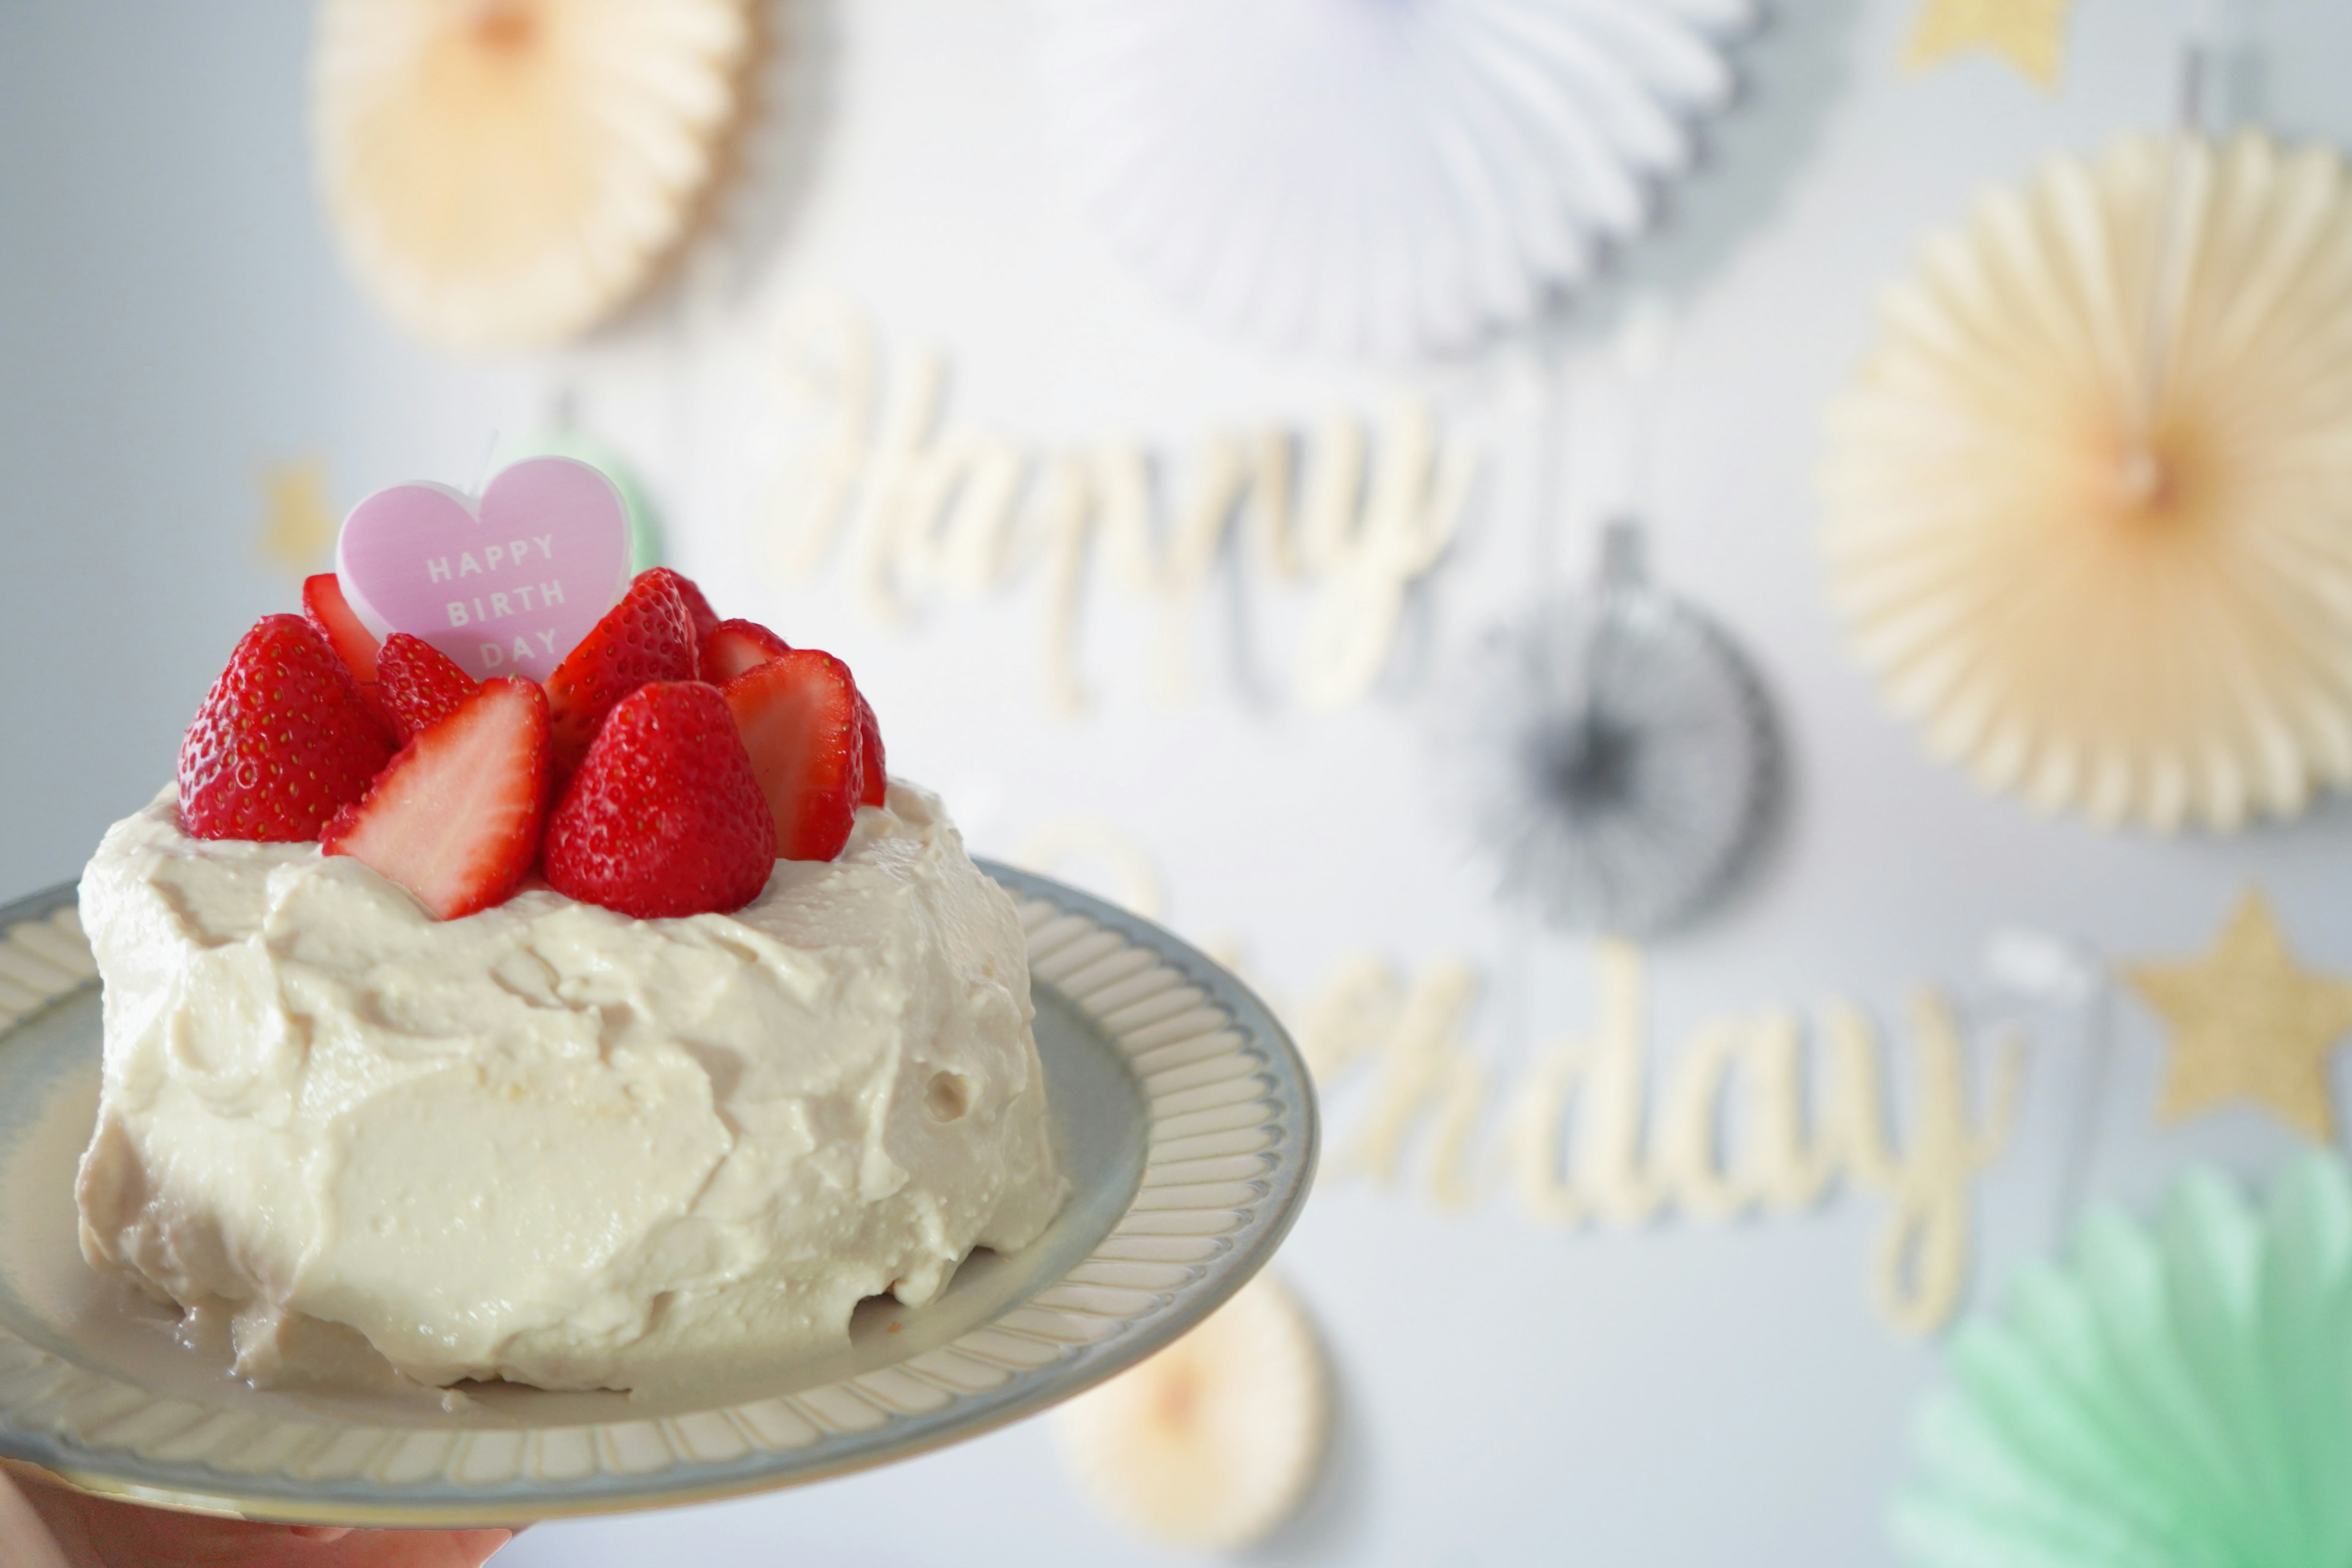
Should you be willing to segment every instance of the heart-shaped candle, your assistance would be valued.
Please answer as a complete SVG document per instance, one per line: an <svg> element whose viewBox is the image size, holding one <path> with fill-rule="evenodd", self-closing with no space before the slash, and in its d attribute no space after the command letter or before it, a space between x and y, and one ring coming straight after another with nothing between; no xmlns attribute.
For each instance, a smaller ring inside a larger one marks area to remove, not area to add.
<svg viewBox="0 0 2352 1568"><path fill-rule="evenodd" d="M368 496L345 519L337 545L337 574L345 596L362 621L380 640L397 630L417 637L447 655L475 679L516 674L543 681L620 598L627 582L629 535L625 500L607 477L585 463L558 456L518 461L495 475L478 501L441 485L423 482L397 485Z"/></svg>

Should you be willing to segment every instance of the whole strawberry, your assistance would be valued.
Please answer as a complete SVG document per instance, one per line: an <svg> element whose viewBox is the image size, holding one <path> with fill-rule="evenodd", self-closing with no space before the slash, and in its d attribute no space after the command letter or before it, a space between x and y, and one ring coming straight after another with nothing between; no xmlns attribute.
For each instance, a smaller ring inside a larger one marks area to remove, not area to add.
<svg viewBox="0 0 2352 1568"><path fill-rule="evenodd" d="M719 623L719 618L710 605L707 597L692 580L667 566L656 566L639 574L640 579L655 578L667 584L677 592L681 602L688 610L695 643L698 647Z"/></svg>
<svg viewBox="0 0 2352 1568"><path fill-rule="evenodd" d="M547 822L542 850L544 875L557 891L641 919L731 911L752 900L765 886L777 859L774 823L726 700L716 688L695 680L641 685L613 708Z"/></svg>
<svg viewBox="0 0 2352 1568"><path fill-rule="evenodd" d="M184 741L178 763L179 810L184 830L196 837L291 842L314 839L335 811L362 795L393 752L350 671L321 632L300 615L267 616L245 635L195 715Z"/></svg>
<svg viewBox="0 0 2352 1568"><path fill-rule="evenodd" d="M404 743L456 710L477 692L479 684L445 654L418 637L396 631L383 642L376 663L378 706L393 724L397 741Z"/></svg>
<svg viewBox="0 0 2352 1568"><path fill-rule="evenodd" d="M545 683L551 708L555 755L560 771L578 764L614 704L647 681L688 681L698 678L698 650L690 611L677 589L676 574L650 571L637 576L623 598L564 658Z"/></svg>

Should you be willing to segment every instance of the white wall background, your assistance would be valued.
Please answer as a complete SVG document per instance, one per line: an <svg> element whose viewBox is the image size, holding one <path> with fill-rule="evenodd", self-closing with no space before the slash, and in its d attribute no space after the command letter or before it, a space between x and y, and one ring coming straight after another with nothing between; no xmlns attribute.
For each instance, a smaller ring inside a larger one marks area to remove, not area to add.
<svg viewBox="0 0 2352 1568"><path fill-rule="evenodd" d="M1005 852L1041 822L1078 812L1131 831L1169 870L1181 930L1240 937L1273 990L1296 996L1348 954L1472 955L1496 980L1479 1038L1504 1075L1530 1045L1590 1016L1589 954L1502 915L1440 805L1414 659L1369 704L1329 717L1249 699L1206 653L1202 700L1160 711L1118 599L1097 600L1092 674L1104 709L1076 728L1053 721L1037 696L1034 584L1006 604L941 608L903 632L861 622L837 590L783 591L768 579L754 515L769 311L799 288L842 287L866 301L888 346L948 351L958 414L1046 445L1135 432L1180 455L1223 424L1364 408L1415 387L1496 442L1496 482L1427 606L1434 659L1530 594L1531 343L1413 374L1292 363L1207 338L1128 279L1066 199L1034 107L1028 13L1008 0L862 0L800 10L779 79L782 126L755 139L716 235L672 287L562 362L455 366L398 341L343 280L309 184L302 100L307 6L15 4L0 8L0 898L72 877L102 829L167 776L182 727L242 627L291 600L293 582L257 552L259 468L309 451L328 458L339 503L412 476L470 482L490 431L532 428L567 388L585 422L635 458L668 510L674 556L720 604L849 658L883 717L896 769L943 787L981 849ZM1747 91L1673 215L1554 335L1589 356L1635 284L1665 289L1682 313L1654 497L1662 576L1719 614L1753 652L1778 698L1796 770L1790 819L1755 884L1717 919L1654 952L1659 1051L1711 1012L1849 994L1892 1019L1916 982L1979 991L1985 937L2021 922L2151 957L2201 948L2243 882L2260 879L2305 956L2352 971L2352 812L2330 801L2294 826L2165 842L2037 820L1928 761L1843 655L1810 548L1820 412L1867 342L1871 295L1984 184L2168 115L2185 0L2081 0L2063 90L2047 97L1981 57L1917 78L1895 67L1916 0L1783 0L1769 30L1738 52ZM1399 1193L1335 1183L1318 1194L1283 1264L1327 1331L1345 1385L1342 1436L1327 1491L1260 1559L1294 1563L1876 1563L1908 1415L1937 1376L1937 1349L1895 1341L1867 1309L1864 1268L1884 1212L1870 1195L1725 1230L1675 1220L1641 1236L1542 1233L1499 1197L1462 1216ZM1036 1423L889 1471L749 1502L533 1531L501 1561L583 1568L687 1555L711 1565L1163 1562L1086 1510ZM2127 1005L2094 1185L2141 1204L2192 1157L2268 1170L2291 1145L2250 1112L2157 1130L2153 1026ZM2039 1028L2025 1124L1981 1191L1979 1300L2019 1258L2046 1252L2077 1039L2054 1018ZM2263 118L2286 134L2352 142L2352 8L2336 0L2270 0L2257 12ZM1580 560L1590 531L1575 515L1550 520L1561 556Z"/></svg>

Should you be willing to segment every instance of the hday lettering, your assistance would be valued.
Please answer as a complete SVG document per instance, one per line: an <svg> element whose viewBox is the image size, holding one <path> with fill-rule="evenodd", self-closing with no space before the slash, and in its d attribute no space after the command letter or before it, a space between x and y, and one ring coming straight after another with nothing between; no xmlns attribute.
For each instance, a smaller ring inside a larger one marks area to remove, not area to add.
<svg viewBox="0 0 2352 1568"><path fill-rule="evenodd" d="M540 584L539 589L542 606L566 602L561 579Z"/></svg>
<svg viewBox="0 0 2352 1568"><path fill-rule="evenodd" d="M542 643L549 657L552 658L554 652L556 633L551 629L535 633Z"/></svg>
<svg viewBox="0 0 2352 1568"><path fill-rule="evenodd" d="M1302 1050L1324 1084L1360 1060L1377 1067L1370 1107L1330 1166L1395 1181L1416 1142L1425 1151L1424 1183L1441 1203L1465 1207L1481 1196L1485 1173L1502 1168L1531 1217L1550 1225L1644 1225L1668 1205L1717 1220L1759 1209L1790 1212L1811 1206L1840 1179L1891 1199L1892 1213L1873 1257L1871 1289L1883 1317L1901 1332L1925 1334L1949 1320L1970 1270L1975 1179L2003 1150L2013 1126L2021 1058L2012 1039L1997 1055L1987 1104L1972 1108L1966 1080L1969 1054L1950 1006L1932 990L1914 999L1915 1105L1902 1142L1886 1121L1885 1058L1895 1049L1857 1006L1833 1000L1817 1011L1815 1090L1808 1089L1802 1025L1791 1010L1718 1016L1702 1025L1676 1057L1654 1119L1647 1105L1649 1034L1645 964L1638 950L1610 941L1599 945L1599 1026L1540 1051L1506 1098L1492 1159L1480 1158L1490 1086L1483 1059L1464 1039L1476 978L1456 960L1435 964L1409 987L1388 966L1370 960L1337 975L1301 1022Z"/></svg>
<svg viewBox="0 0 2352 1568"><path fill-rule="evenodd" d="M513 638L512 647L515 658L519 663L530 658L532 651L527 638L521 636L518 636Z"/></svg>
<svg viewBox="0 0 2352 1568"><path fill-rule="evenodd" d="M479 645L481 662L486 669L494 669L501 667L505 661L505 651L499 644L487 642Z"/></svg>

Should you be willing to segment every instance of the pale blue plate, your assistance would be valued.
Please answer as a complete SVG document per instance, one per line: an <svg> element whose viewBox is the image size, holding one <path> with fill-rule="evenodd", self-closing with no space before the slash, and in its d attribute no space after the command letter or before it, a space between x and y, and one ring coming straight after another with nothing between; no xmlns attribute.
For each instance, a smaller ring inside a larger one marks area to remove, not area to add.
<svg viewBox="0 0 2352 1568"><path fill-rule="evenodd" d="M515 1524L551 1517L656 1507L779 1488L891 1461L989 1430L1066 1399L1161 1348L1233 1295L1276 1248L1305 1200L1316 1154L1316 1111L1307 1070L1279 1024L1232 975L1158 927L1054 881L991 863L985 869L1013 893L1029 936L1037 1031L1056 1137L1076 1193L1047 1234L1015 1256L974 1255L939 1300L917 1310L880 1299L860 1310L847 1352L761 1370L719 1391L623 1395L491 1387L450 1412L428 1395L302 1394L254 1389L173 1338L170 1316L85 1266L78 1251L72 1177L97 1103L100 997L66 885L0 910L0 1458L32 1463L85 1489L194 1510L291 1521L363 1525Z"/></svg>

